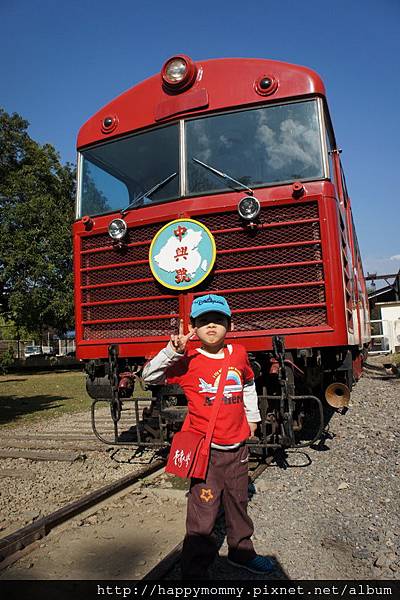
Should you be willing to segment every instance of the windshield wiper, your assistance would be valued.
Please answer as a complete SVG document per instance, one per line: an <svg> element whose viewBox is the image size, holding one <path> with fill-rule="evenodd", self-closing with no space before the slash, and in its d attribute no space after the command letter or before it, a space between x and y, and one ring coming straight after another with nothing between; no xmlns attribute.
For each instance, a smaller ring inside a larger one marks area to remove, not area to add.
<svg viewBox="0 0 400 600"><path fill-rule="evenodd" d="M238 185L244 189L245 189L252 195L254 194L253 190L241 182L237 180L236 180L227 174L222 172L211 166L201 161L194 157L192 157L192 160L205 168L209 170L216 175L224 179L232 182Z"/></svg>
<svg viewBox="0 0 400 600"><path fill-rule="evenodd" d="M166 178L158 183L150 189L145 192L141 194L130 203L126 208L121 210L122 215L128 210L132 207L140 202L143 198L148 197L152 194L158 190L171 180L177 175L177 172L175 172L171 174Z"/></svg>

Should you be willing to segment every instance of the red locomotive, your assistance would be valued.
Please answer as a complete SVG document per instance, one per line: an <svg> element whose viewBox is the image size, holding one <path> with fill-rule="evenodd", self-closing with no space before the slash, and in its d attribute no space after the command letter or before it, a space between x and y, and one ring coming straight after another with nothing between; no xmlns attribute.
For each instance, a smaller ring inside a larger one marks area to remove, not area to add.
<svg viewBox="0 0 400 600"><path fill-rule="evenodd" d="M255 373L262 419L257 445L262 448L310 443L319 437L330 408L345 409L353 382L360 378L363 357L370 339L367 293L346 185L322 81L315 72L300 66L262 59L224 59L195 61L181 54L166 61L160 73L141 82L108 104L85 123L78 135L78 185L76 222L73 227L75 272L76 337L78 357L86 362L87 390L94 399L93 410L98 400L110 402L117 444L121 405L132 396L135 379L145 361L163 348L182 317L187 328L192 298L211 292L225 296L232 308L234 329L228 336L247 347ZM185 411L179 389L157 388L150 406L140 415L136 401L136 444L164 445Z"/></svg>

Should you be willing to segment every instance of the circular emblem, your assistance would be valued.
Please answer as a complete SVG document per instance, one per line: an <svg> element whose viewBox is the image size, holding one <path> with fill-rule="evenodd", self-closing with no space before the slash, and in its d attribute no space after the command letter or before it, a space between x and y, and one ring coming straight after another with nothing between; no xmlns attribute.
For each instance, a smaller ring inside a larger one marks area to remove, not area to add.
<svg viewBox="0 0 400 600"><path fill-rule="evenodd" d="M215 262L216 252L215 240L208 228L197 221L192 219L177 219L167 224L159 230L152 240L149 253L149 259L150 267L154 277L165 287L176 290L186 290L194 287L201 283L210 273Z"/></svg>

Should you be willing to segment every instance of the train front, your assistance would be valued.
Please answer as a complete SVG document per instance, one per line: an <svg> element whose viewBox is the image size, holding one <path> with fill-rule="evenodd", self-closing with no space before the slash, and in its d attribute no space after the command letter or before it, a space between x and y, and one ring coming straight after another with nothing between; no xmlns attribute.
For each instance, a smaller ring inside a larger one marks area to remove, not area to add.
<svg viewBox="0 0 400 600"><path fill-rule="evenodd" d="M232 309L234 329L227 337L243 344L251 355L263 408L262 445L294 445L293 421L299 429L305 412L295 401L282 400L282 387L288 398L296 395L293 373L282 374L277 385L269 383L271 374L299 369L298 360L321 371L321 352L348 345L342 265L338 263L340 248L336 194L330 175L328 122L323 85L317 74L307 69L273 61L242 59L213 60L196 63L183 55L166 62L160 74L140 83L104 107L83 126L78 137L78 191L74 241L77 356L86 362L88 392L95 400L110 401L117 443L117 425L124 399L131 397L143 363L166 345L182 317L187 328L192 298L210 292L226 296ZM168 391L144 411L154 424L146 429L146 443L163 444L168 438L168 411L162 409ZM136 408L136 434L142 443L141 415ZM299 389L304 394L313 390L303 382ZM290 416L291 430L283 423ZM287 347L278 347L283 337Z"/></svg>

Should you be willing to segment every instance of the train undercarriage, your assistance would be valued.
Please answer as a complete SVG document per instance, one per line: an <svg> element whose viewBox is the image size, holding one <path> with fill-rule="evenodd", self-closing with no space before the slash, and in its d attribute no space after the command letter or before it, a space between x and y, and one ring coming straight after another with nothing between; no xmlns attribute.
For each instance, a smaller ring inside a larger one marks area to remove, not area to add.
<svg viewBox="0 0 400 600"><path fill-rule="evenodd" d="M258 453L269 449L311 446L321 439L325 428L334 412L346 413L352 386L359 379L366 351L349 347L291 350L285 350L285 339L280 336L273 336L273 351L248 354L255 376L261 420L255 435L247 441L253 452ZM92 427L95 435L105 444L153 448L168 447L174 433L180 429L187 412L186 400L181 388L175 385L151 386L152 396L145 396L140 374L142 365L133 364L129 359L119 359L117 346L112 344L109 348L108 362L96 360L86 364L88 394L92 397ZM113 439L107 439L99 431L96 424L96 412L100 403L108 402L114 431ZM126 424L120 428L121 416L127 405L133 403L133 418L127 431ZM146 401L146 407L140 408L142 401Z"/></svg>

